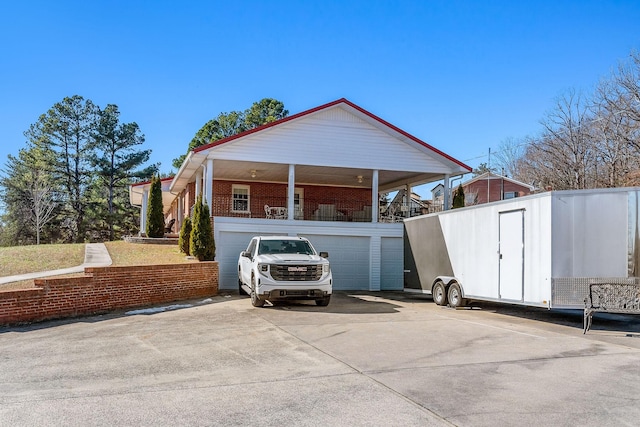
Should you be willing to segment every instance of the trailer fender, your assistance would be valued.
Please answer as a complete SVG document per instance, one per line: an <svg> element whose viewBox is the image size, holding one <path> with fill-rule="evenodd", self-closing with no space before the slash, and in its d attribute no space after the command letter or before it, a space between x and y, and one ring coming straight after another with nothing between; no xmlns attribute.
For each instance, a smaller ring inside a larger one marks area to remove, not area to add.
<svg viewBox="0 0 640 427"><path fill-rule="evenodd" d="M451 283L454 282L460 284L459 280L455 277L451 276L437 276L434 280L432 284L432 290L434 286L437 282L441 282L448 288Z"/></svg>

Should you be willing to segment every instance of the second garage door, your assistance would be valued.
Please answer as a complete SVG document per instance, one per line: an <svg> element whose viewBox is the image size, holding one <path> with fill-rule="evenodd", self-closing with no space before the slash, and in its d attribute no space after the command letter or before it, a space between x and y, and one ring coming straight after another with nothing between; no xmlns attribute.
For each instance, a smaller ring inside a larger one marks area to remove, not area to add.
<svg viewBox="0 0 640 427"><path fill-rule="evenodd" d="M334 281L333 285L333 289L338 290L367 290L369 287L369 273L370 269L369 252L369 246L370 238L366 237L342 236L333 236L305 235L312 243L318 252L324 251L329 252L329 259L331 266Z"/></svg>

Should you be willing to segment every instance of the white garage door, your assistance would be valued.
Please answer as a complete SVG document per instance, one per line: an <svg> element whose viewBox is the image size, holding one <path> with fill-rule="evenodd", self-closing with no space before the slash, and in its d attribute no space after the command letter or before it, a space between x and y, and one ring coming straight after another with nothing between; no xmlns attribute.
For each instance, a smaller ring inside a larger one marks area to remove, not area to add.
<svg viewBox="0 0 640 427"><path fill-rule="evenodd" d="M380 284L381 290L403 290L403 238L381 238L381 282Z"/></svg>
<svg viewBox="0 0 640 427"><path fill-rule="evenodd" d="M246 249L251 239L256 234L252 233L232 232L220 232L216 242L216 260L219 264L219 289L238 289L237 282L237 265L240 252Z"/></svg>
<svg viewBox="0 0 640 427"><path fill-rule="evenodd" d="M324 251L329 252L329 259L331 266L333 277L333 289L338 290L369 290L369 247L370 237L303 235L310 240L318 252Z"/></svg>

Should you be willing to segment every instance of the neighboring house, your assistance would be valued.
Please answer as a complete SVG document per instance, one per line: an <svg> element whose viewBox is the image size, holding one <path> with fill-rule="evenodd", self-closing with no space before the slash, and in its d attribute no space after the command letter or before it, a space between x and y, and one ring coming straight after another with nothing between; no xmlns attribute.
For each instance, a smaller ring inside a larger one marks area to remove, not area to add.
<svg viewBox="0 0 640 427"><path fill-rule="evenodd" d="M432 195L431 208L434 212L438 212L443 210L445 193L445 188L443 184L439 182L431 191ZM449 199L449 205L451 202Z"/></svg>
<svg viewBox="0 0 640 427"><path fill-rule="evenodd" d="M148 209L148 194L150 190L151 182L147 181L130 185L129 191L130 203L133 205L141 207L140 226L140 233L144 235L146 228L146 213ZM165 219L168 215L167 222L177 217L169 215L172 204L175 199L175 195L171 194L170 187L173 177L161 179L162 198L165 217ZM172 230L174 233L178 231L177 225L174 223Z"/></svg>
<svg viewBox="0 0 640 427"><path fill-rule="evenodd" d="M340 99L329 103L195 149L190 152L167 189L173 202L164 205L167 219L175 218L179 229L183 218L191 213L197 194L202 193L210 208L216 243L216 259L219 263L221 289L237 289L237 255L245 249L252 236L262 234L302 235L309 238L319 251L329 251L335 290L403 290L403 225L399 223L385 223L381 217L380 195L402 189L408 192L415 186L440 180L448 185L449 177L470 172L471 168L345 99ZM142 207L144 217L149 183L131 185L131 202Z"/></svg>
<svg viewBox="0 0 640 427"><path fill-rule="evenodd" d="M465 194L465 206L475 205L479 204L524 196L530 194L534 189L534 187L510 178L503 176L487 172L461 184Z"/></svg>
<svg viewBox="0 0 640 427"><path fill-rule="evenodd" d="M408 202L406 196L407 192L405 188L397 192L392 201L390 201L387 205L380 208L381 215L380 219L384 222L396 222L400 221L404 218L416 216L434 212L431 201L423 201L417 193L412 192L410 199Z"/></svg>

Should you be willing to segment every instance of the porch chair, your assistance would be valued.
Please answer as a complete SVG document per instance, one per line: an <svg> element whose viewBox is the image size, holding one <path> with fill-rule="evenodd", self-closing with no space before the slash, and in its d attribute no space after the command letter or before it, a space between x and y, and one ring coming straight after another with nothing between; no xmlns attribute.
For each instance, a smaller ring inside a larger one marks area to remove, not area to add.
<svg viewBox="0 0 640 427"><path fill-rule="evenodd" d="M171 233L174 225L176 221L176 219L174 218L169 221L169 223L165 226L164 231L166 233Z"/></svg>

